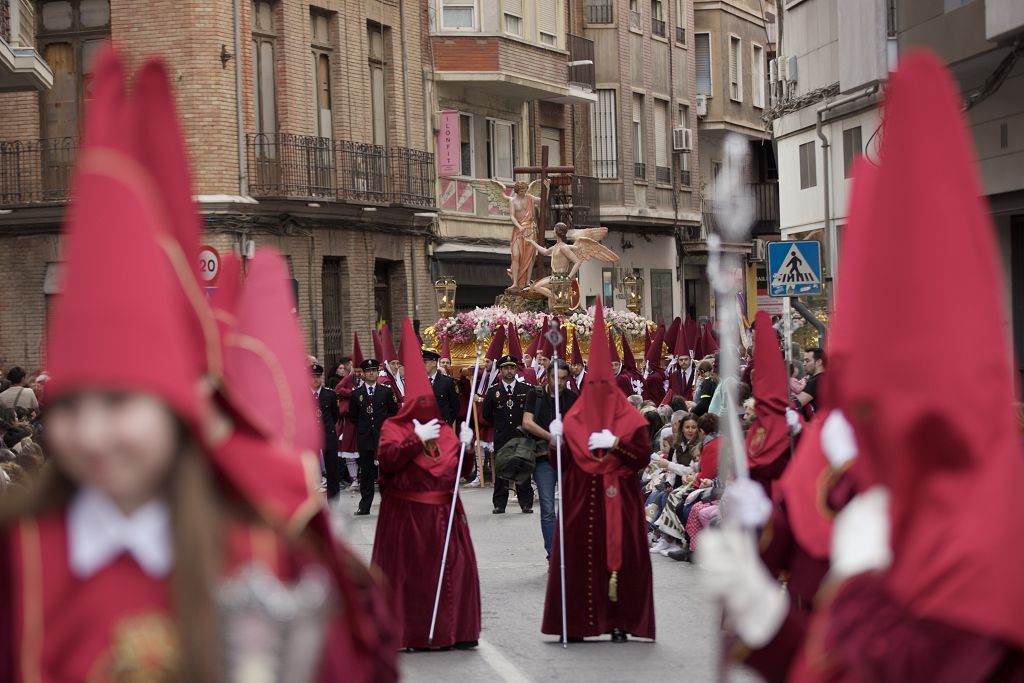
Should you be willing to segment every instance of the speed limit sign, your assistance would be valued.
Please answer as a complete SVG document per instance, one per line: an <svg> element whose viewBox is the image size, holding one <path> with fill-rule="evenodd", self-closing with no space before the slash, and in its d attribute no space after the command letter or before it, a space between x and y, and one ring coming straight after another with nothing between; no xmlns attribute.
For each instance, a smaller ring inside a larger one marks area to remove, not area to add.
<svg viewBox="0 0 1024 683"><path fill-rule="evenodd" d="M204 245L199 253L199 271L201 282L204 286L211 287L216 285L220 267L220 257L218 252L212 247Z"/></svg>

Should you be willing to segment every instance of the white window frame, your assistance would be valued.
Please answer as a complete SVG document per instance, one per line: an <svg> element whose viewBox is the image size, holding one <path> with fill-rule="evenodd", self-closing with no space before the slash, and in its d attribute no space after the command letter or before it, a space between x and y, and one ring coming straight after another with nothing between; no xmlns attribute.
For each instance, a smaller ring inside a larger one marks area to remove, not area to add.
<svg viewBox="0 0 1024 683"><path fill-rule="evenodd" d="M646 128L644 122L646 107L646 98L644 93L633 92L632 95L632 134L634 145L634 164L646 164L645 146ZM638 113L637 109L638 98L640 106Z"/></svg>
<svg viewBox="0 0 1024 683"><path fill-rule="evenodd" d="M531 6L534 13L534 23L537 33L537 42L545 46L558 48L562 46L560 33L564 33L563 25L564 7L560 0L538 0ZM554 33L541 27L541 20L542 12L541 5L546 5L550 3L554 4L555 8L554 12L555 20Z"/></svg>
<svg viewBox="0 0 1024 683"><path fill-rule="evenodd" d="M514 181L514 168L516 164L516 145L517 139L515 122L491 117L487 117L489 154L488 155L488 178L506 181ZM498 176L495 169L495 161L497 156L494 150L494 141L495 137L493 133L495 125L508 126L510 134L510 160L511 166L509 176Z"/></svg>
<svg viewBox="0 0 1024 683"><path fill-rule="evenodd" d="M472 179L476 177L476 156L474 116L471 112L458 111L459 117L458 121L460 128L460 147L459 151L460 159L460 174L456 177ZM461 146L463 142L461 138L461 125L462 117L467 117L469 120L470 170L469 176L461 174L462 169L461 165L462 161L461 151Z"/></svg>
<svg viewBox="0 0 1024 683"><path fill-rule="evenodd" d="M735 34L729 34L728 56L730 76L729 81L729 96L732 101L743 102L743 80L742 57L742 38ZM733 82L731 78L731 69L734 56L736 61L736 94L734 95L732 90ZM735 40L737 46L734 52L733 45Z"/></svg>
<svg viewBox="0 0 1024 683"><path fill-rule="evenodd" d="M765 108L766 93L765 52L763 46L756 43L751 43L752 65L752 106L761 109Z"/></svg>
<svg viewBox="0 0 1024 683"><path fill-rule="evenodd" d="M474 32L479 30L479 9L477 0L466 0L446 6L444 0L437 0L436 9L438 17L437 25L440 31ZM466 27L449 27L444 24L444 9L446 7L471 8L473 17L472 26Z"/></svg>
<svg viewBox="0 0 1024 683"><path fill-rule="evenodd" d="M509 11L513 8L508 6L508 2L503 2L501 9L501 29L503 33L521 38L525 37L525 13L525 5L521 0L520 5L520 12ZM519 32L510 31L508 27L508 18L518 19L519 25Z"/></svg>
<svg viewBox="0 0 1024 683"><path fill-rule="evenodd" d="M709 83L708 90L708 94L696 93L696 75L694 85L696 94L702 94L707 98L713 97L714 89L714 66L712 33L705 31L693 33L694 64L696 69L698 35L706 35L708 42L708 79Z"/></svg>

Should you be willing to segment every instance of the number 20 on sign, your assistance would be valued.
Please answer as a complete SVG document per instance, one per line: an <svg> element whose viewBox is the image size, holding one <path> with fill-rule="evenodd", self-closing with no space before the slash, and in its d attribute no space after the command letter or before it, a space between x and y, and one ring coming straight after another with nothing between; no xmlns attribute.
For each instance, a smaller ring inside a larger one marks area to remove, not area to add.
<svg viewBox="0 0 1024 683"><path fill-rule="evenodd" d="M213 247L203 246L199 253L199 272L201 284L206 287L212 287L216 285L220 267L220 258L219 254Z"/></svg>

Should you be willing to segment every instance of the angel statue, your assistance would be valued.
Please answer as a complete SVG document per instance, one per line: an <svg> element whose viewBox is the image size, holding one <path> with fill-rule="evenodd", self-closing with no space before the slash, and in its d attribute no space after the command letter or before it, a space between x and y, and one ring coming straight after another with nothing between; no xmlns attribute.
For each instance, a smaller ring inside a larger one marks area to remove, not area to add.
<svg viewBox="0 0 1024 683"><path fill-rule="evenodd" d="M510 197L507 193L508 187L499 181L491 179L481 179L472 181L473 186L486 194L491 204L507 212L513 224L513 229L510 241L511 265L507 271L511 280L511 286L505 290L506 294L522 294L527 283L536 257L536 252L529 248L527 243L536 239L537 222L536 207L541 198L541 186L548 181L536 180L529 184L524 181L518 181L513 185L514 194Z"/></svg>
<svg viewBox="0 0 1024 683"><path fill-rule="evenodd" d="M570 230L565 223L559 222L554 227L556 242L549 248L545 248L532 239L528 240L538 254L551 257L551 270L553 274L567 274L570 280L576 276L581 265L588 260L596 259L605 263L617 263L620 257L600 242L607 235L608 229L603 227ZM540 279L531 285L530 291L546 296L550 302L552 294L548 286L551 276Z"/></svg>

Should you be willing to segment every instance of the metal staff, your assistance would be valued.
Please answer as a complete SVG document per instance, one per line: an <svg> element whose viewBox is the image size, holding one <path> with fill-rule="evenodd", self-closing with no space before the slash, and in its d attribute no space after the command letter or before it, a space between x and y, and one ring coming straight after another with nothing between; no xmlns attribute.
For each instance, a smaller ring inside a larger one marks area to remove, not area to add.
<svg viewBox="0 0 1024 683"><path fill-rule="evenodd" d="M564 494L564 489L562 483L562 439L560 435L555 437L558 493L557 502L557 510L559 541L560 576L561 598L562 640L564 649L568 646L566 601L566 582L564 540L564 519L562 498ZM562 339L557 319L552 319L550 323L551 329L548 333L548 338L552 345L552 356L551 363L554 368L554 394L556 419L561 420L560 409L560 393L559 388L560 380L558 362L558 349Z"/></svg>
<svg viewBox="0 0 1024 683"><path fill-rule="evenodd" d="M434 635L446 563L456 508L459 496L460 481L462 468L467 444L463 441L460 446L460 451L456 473L452 500L449 515L444 545L428 638L428 644L432 643ZM477 344L473 378L474 395L471 400L475 401L475 389L482 353L482 343L488 332L486 325L482 325L477 331Z"/></svg>

